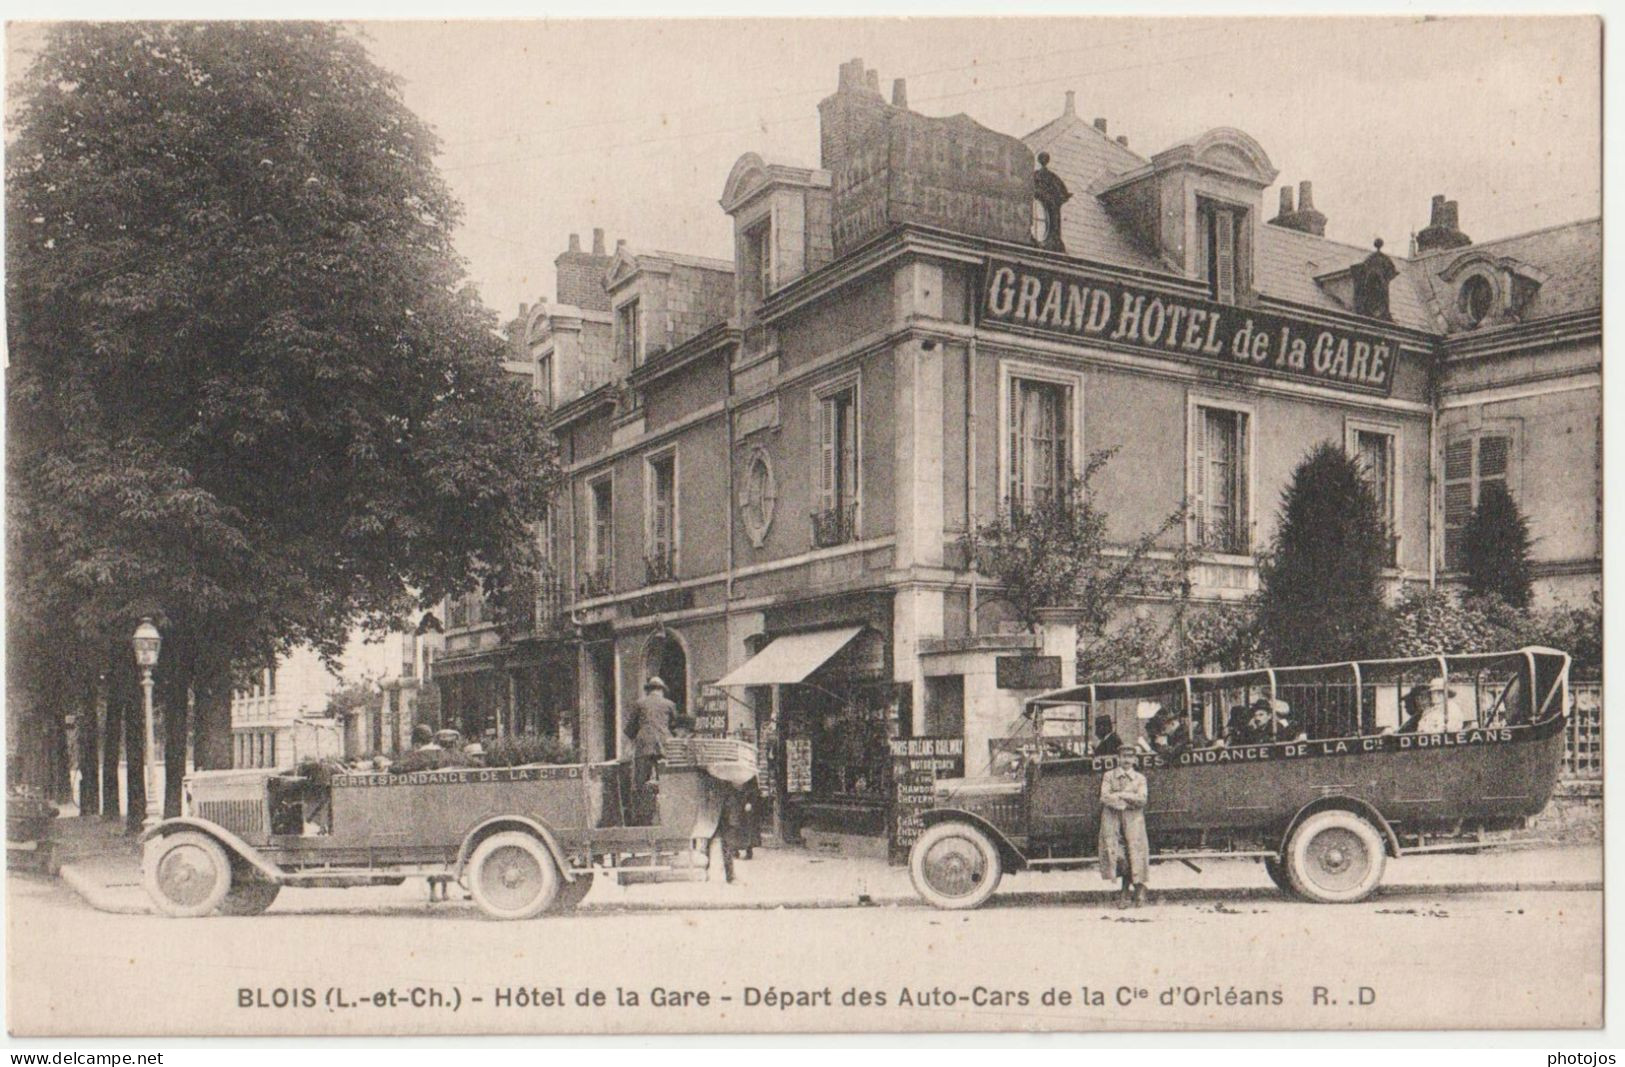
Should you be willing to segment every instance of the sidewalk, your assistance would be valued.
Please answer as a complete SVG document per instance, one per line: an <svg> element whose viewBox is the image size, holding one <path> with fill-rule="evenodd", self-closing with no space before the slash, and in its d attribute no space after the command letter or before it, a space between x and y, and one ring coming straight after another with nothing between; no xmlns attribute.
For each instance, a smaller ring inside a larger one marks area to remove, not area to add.
<svg viewBox="0 0 1625 1067"><path fill-rule="evenodd" d="M918 903L905 868L888 866L882 861L820 854L797 848L759 848L752 860L736 862L734 883L676 882L620 887L601 877L580 908L584 913L664 909L745 909L853 907ZM1573 847L1543 847L1471 854L1434 854L1389 860L1381 894L1538 890L1600 890L1604 860L1600 845ZM119 826L94 820L62 819L57 826L63 853L62 881L98 910L129 914L152 912L141 883L140 854L133 839L119 833ZM1151 872L1151 889L1164 900L1278 896L1259 863L1242 860L1200 862L1200 873L1179 862L1155 864ZM288 890L273 907L273 913L397 910L422 906L428 895L420 878L398 887ZM1003 880L995 904L1105 902L1112 892L1093 867L1078 871L1016 874Z"/></svg>

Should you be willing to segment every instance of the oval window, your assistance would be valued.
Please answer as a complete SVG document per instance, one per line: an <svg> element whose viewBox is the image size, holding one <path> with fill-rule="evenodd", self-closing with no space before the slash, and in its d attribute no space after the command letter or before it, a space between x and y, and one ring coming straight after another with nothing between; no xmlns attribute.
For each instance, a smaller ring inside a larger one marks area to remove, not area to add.
<svg viewBox="0 0 1625 1067"><path fill-rule="evenodd" d="M765 451L758 449L753 455L747 470L742 502L743 517L748 534L756 547L761 547L772 521L776 502L775 484L770 460Z"/></svg>
<svg viewBox="0 0 1625 1067"><path fill-rule="evenodd" d="M1490 313L1494 298L1494 289L1489 279L1481 275L1474 275L1464 282L1460 292L1459 307L1468 324L1475 327L1481 324Z"/></svg>

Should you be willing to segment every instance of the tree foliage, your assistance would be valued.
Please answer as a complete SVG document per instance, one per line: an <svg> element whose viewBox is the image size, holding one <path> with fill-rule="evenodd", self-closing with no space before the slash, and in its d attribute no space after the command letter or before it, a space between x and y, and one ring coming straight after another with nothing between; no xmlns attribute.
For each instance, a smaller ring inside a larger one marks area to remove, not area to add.
<svg viewBox="0 0 1625 1067"><path fill-rule="evenodd" d="M1393 610L1389 632L1392 657L1405 657L1504 651L1522 645L1526 618L1497 598L1464 596L1450 590L1413 584L1405 589Z"/></svg>
<svg viewBox="0 0 1625 1067"><path fill-rule="evenodd" d="M1503 483L1493 481L1482 484L1478 505L1463 529L1461 546L1466 585L1474 594L1495 596L1517 608L1527 608L1530 604L1532 576L1530 562L1531 540L1526 519Z"/></svg>
<svg viewBox="0 0 1625 1067"><path fill-rule="evenodd" d="M81 645L125 641L138 614L157 614L167 640L159 671L223 673L234 663L262 663L299 642L337 657L352 625L399 623L411 606L481 582L498 600L528 603L536 553L528 525L540 517L555 474L552 447L526 389L504 378L495 320L466 287L451 236L460 211L434 167L435 135L404 106L394 78L371 62L356 34L330 23L59 23L22 80L7 159L8 448L11 632L71 632Z"/></svg>
<svg viewBox="0 0 1625 1067"><path fill-rule="evenodd" d="M1029 628L1037 627L1041 612L1052 610L1078 625L1080 637L1101 636L1126 597L1164 597L1178 594L1184 586L1188 561L1183 549L1171 550L1165 559L1153 554L1164 537L1184 520L1182 508L1128 544L1114 544L1107 537L1109 515L1092 501L1090 482L1111 459L1114 449L1091 454L1084 468L1060 493L1032 503L1007 502L992 519L967 533L963 545L978 567L1001 585L1001 596Z"/></svg>
<svg viewBox="0 0 1625 1067"><path fill-rule="evenodd" d="M1283 665L1349 660L1382 653L1385 610L1382 593L1382 573L1387 560L1387 534L1377 506L1358 465L1341 447L1328 443L1316 447L1297 467L1283 495L1275 542L1260 563L1259 621L1263 645L1273 663Z"/></svg>

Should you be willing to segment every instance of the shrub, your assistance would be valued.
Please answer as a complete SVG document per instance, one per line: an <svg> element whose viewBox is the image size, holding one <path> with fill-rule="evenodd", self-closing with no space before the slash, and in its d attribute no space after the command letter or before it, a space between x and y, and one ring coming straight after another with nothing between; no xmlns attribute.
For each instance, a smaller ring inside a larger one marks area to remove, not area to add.
<svg viewBox="0 0 1625 1067"><path fill-rule="evenodd" d="M554 738L538 736L518 736L499 739L486 746L484 761L487 767L510 767L537 764L560 765L580 762L575 746L567 745Z"/></svg>
<svg viewBox="0 0 1625 1067"><path fill-rule="evenodd" d="M1476 595L1496 595L1515 608L1526 609L1530 602L1532 576L1529 557L1531 541L1526 520L1505 486L1499 482L1488 482L1481 487L1479 503L1462 532L1462 560L1467 588Z"/></svg>

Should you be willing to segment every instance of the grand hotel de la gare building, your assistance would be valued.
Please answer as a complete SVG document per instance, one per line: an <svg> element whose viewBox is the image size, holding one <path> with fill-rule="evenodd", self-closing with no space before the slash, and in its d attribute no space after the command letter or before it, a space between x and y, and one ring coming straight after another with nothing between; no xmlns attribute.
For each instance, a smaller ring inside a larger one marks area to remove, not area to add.
<svg viewBox="0 0 1625 1067"><path fill-rule="evenodd" d="M1582 602L1601 586L1600 219L1474 243L1456 202L1435 196L1426 228L1386 245L1330 241L1309 183L1284 184L1264 147L1238 128L1217 128L1146 154L1076 112L1071 92L1059 116L1024 137L910 111L901 81L885 99L876 73L854 59L821 105L817 166L742 155L719 188L736 237L731 261L574 238L557 259L557 298L523 308L511 327L509 370L530 378L558 439L567 482L541 535L550 565L533 620L504 637L475 597L447 605L445 655L433 666L445 720L465 731L558 735L595 761L619 752L621 715L653 674L702 731L753 731L781 827L876 835L886 824L888 740L912 737L962 738L966 765L979 766L1033 690L1000 687L1000 657L1059 655L1063 685L1074 682L1071 632L1024 633L965 558L961 535L1008 499L1029 500L1066 480L1081 456L1116 449L1094 490L1124 541L1189 502L1188 522L1169 536L1202 549L1192 591L1198 602L1242 598L1257 586L1256 553L1272 537L1276 502L1295 465L1318 442L1338 441L1362 461L1390 530L1391 584L1454 580L1460 530L1486 484L1504 483L1531 522L1539 603Z"/></svg>

